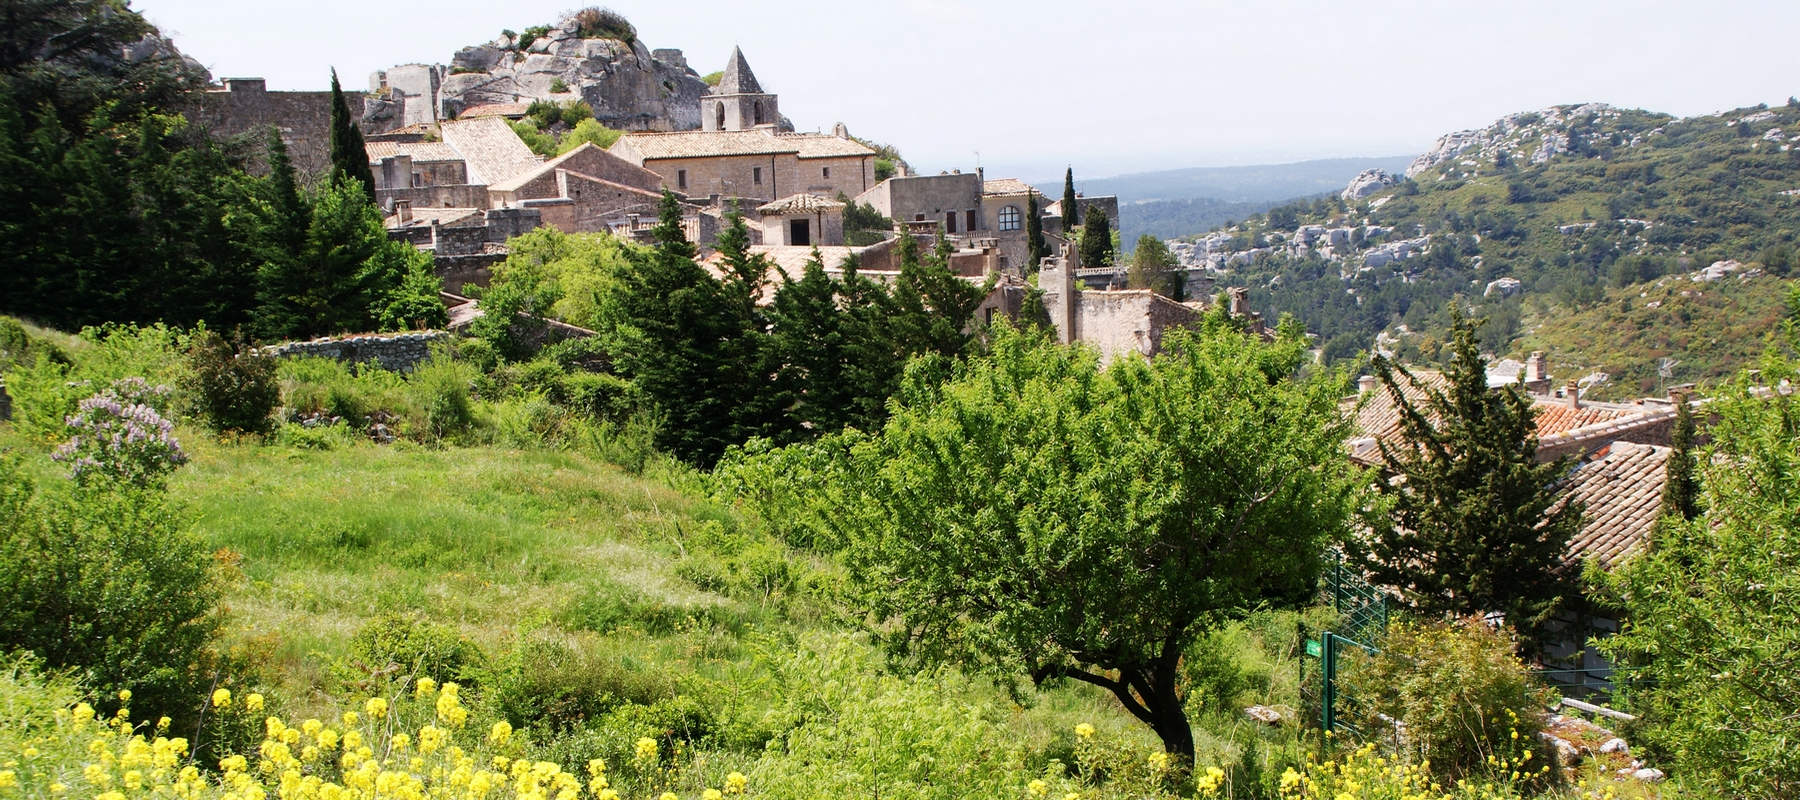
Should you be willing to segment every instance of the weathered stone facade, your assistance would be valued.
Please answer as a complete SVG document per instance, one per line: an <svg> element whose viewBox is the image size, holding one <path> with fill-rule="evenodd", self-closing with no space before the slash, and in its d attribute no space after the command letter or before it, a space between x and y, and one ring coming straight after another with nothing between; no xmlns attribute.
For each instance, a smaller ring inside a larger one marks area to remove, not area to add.
<svg viewBox="0 0 1800 800"><path fill-rule="evenodd" d="M220 85L199 94L190 110L194 119L203 124L214 136L225 137L249 134L260 136L272 127L279 129L296 170L307 177L321 175L329 166L330 119L331 95L329 91L268 91L263 78L224 78ZM363 96L353 91L344 96L353 117L360 119L363 112Z"/></svg>
<svg viewBox="0 0 1800 800"><path fill-rule="evenodd" d="M332 359L347 363L373 363L385 370L396 372L409 372L429 357L431 343L448 339L450 334L440 331L421 332L387 335L367 335L306 342L292 342L263 348L265 352L278 358L312 356Z"/></svg>
<svg viewBox="0 0 1800 800"><path fill-rule="evenodd" d="M1171 328L1188 326L1198 319L1199 311L1196 307L1174 301L1148 290L1099 291L1080 288L1075 276L1079 268L1079 260L1073 245L1064 244L1060 255L1046 259L1039 272L1039 283L1044 303L1060 341L1066 343L1080 341L1096 348L1107 361L1127 353L1149 356L1160 352L1164 334Z"/></svg>

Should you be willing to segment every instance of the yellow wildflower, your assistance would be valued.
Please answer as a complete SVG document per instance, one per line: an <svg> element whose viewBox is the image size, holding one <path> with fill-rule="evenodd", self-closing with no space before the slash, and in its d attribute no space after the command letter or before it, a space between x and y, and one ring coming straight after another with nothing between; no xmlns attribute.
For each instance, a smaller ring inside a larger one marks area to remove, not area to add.
<svg viewBox="0 0 1800 800"><path fill-rule="evenodd" d="M228 708L231 703L231 692L227 689L220 688L214 691L211 698L212 705L216 708Z"/></svg>
<svg viewBox="0 0 1800 800"><path fill-rule="evenodd" d="M129 703L132 697L132 692L128 689L123 689L118 692L118 698L121 703Z"/></svg>
<svg viewBox="0 0 1800 800"><path fill-rule="evenodd" d="M717 789L707 788L702 792L702 800L723 800L723 793Z"/></svg>
<svg viewBox="0 0 1800 800"><path fill-rule="evenodd" d="M53 794L61 794L67 791L67 787L65 784L58 782L53 782L48 788Z"/></svg>
<svg viewBox="0 0 1800 800"><path fill-rule="evenodd" d="M12 770L0 770L0 789L10 789L18 786L18 782L16 772Z"/></svg>
<svg viewBox="0 0 1800 800"><path fill-rule="evenodd" d="M510 739L513 729L509 722L502 720L493 724L488 735L489 740L497 744L506 744Z"/></svg>
<svg viewBox="0 0 1800 800"><path fill-rule="evenodd" d="M1027 792L1033 797L1043 797L1047 794L1048 784L1044 781L1040 779L1033 779L1027 786Z"/></svg>
<svg viewBox="0 0 1800 800"><path fill-rule="evenodd" d="M265 705L265 699L260 693L251 693L245 699L245 709L250 712L254 713L262 711Z"/></svg>
<svg viewBox="0 0 1800 800"><path fill-rule="evenodd" d="M342 722L347 727L358 725L359 717L356 711L347 711L342 716Z"/></svg>
<svg viewBox="0 0 1800 800"><path fill-rule="evenodd" d="M659 800L679 800L678 796L672 792L665 792L660 795Z"/></svg>
<svg viewBox="0 0 1800 800"><path fill-rule="evenodd" d="M747 787L747 777L740 772L734 771L726 776L725 791L732 794L741 794L745 792Z"/></svg>
<svg viewBox="0 0 1800 800"><path fill-rule="evenodd" d="M437 685L435 681L427 677L418 679L415 686L415 692L416 696L421 698L426 697L434 693L437 689Z"/></svg>
<svg viewBox="0 0 1800 800"><path fill-rule="evenodd" d="M385 716L388 709L387 701L384 698L376 697L370 699L365 703L364 710L370 717L379 718Z"/></svg>
<svg viewBox="0 0 1800 800"><path fill-rule="evenodd" d="M658 746L656 741L648 737L642 737L635 741L635 753L637 758L643 760L648 760L656 758L658 751Z"/></svg>
<svg viewBox="0 0 1800 800"><path fill-rule="evenodd" d="M1096 729L1091 724L1083 722L1075 726L1074 731L1079 738L1088 739L1092 737Z"/></svg>

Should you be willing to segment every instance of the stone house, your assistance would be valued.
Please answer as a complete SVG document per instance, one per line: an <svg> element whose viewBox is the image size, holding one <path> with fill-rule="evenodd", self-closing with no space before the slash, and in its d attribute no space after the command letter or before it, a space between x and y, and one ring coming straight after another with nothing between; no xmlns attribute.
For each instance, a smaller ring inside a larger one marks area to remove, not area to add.
<svg viewBox="0 0 1800 800"><path fill-rule="evenodd" d="M610 148L611 153L660 175L664 187L691 197L718 197L770 202L799 192L828 197L859 195L873 184L874 151L850 139L826 134L783 134L768 126L745 131L699 131L660 133L628 133Z"/></svg>
<svg viewBox="0 0 1800 800"><path fill-rule="evenodd" d="M633 215L655 218L660 197L660 176L617 157L591 143L585 143L571 151L488 187L489 206L496 208L513 207L536 208L542 213L544 223L568 232L612 231Z"/></svg>
<svg viewBox="0 0 1800 800"><path fill-rule="evenodd" d="M264 78L226 78L193 97L188 115L217 137L226 137L250 134L261 136L272 127L278 129L297 171L304 176L321 175L329 166L331 95L329 91L268 91ZM353 118L361 119L364 112L364 96L350 91L344 96ZM364 125L365 133L397 127L391 124L383 126Z"/></svg>
<svg viewBox="0 0 1800 800"><path fill-rule="evenodd" d="M523 143L502 118L484 118L440 124L434 131L441 141L369 141L365 145L376 180L377 203L390 211L398 201L417 207L465 207L486 209L490 206L485 187L538 167L542 160Z"/></svg>
<svg viewBox="0 0 1800 800"><path fill-rule="evenodd" d="M1189 326L1198 320L1203 303L1180 303L1149 290L1094 290L1085 287L1076 277L1080 264L1076 246L1063 242L1059 254L1046 259L1039 269L1039 286L1044 304L1061 343L1082 342L1097 348L1106 362L1129 352L1149 357L1161 351L1163 337L1170 329Z"/></svg>
<svg viewBox="0 0 1800 800"><path fill-rule="evenodd" d="M982 171L966 174L959 170L932 176L915 175L891 177L853 199L908 227L917 228L923 223L933 223L947 235L974 240L989 240L999 249L1002 270L1025 271L1029 251L1025 215L1029 209L1029 196L1038 195L1041 221L1051 248L1059 241L1061 219L1045 215L1046 200L1030 186L1016 179L985 180Z"/></svg>
<svg viewBox="0 0 1800 800"><path fill-rule="evenodd" d="M844 244L843 212L847 204L832 199L806 194L797 194L759 207L755 210L761 222L763 244L774 246L808 247L813 245L836 246Z"/></svg>

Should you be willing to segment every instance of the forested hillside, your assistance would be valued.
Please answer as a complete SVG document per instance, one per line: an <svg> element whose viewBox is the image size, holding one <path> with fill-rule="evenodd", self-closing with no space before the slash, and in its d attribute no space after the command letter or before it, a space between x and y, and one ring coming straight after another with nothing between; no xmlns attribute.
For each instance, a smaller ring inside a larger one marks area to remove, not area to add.
<svg viewBox="0 0 1800 800"><path fill-rule="evenodd" d="M1766 332L1783 285L1760 275L1786 276L1794 264L1793 241L1800 224L1800 152L1789 145L1800 110L1793 101L1781 108L1758 107L1687 119L1596 104L1511 115L1482 130L1451 134L1409 168L1407 178L1354 201L1308 202L1279 207L1212 238L1228 251L1224 284L1250 287L1254 304L1271 314L1293 313L1324 342L1327 357L1341 358L1371 347L1385 333L1407 354L1435 360L1445 302L1460 294L1492 321L1483 334L1483 347L1497 355L1548 347L1585 366L1628 377L1633 392L1661 357L1675 358L1677 382L1723 374L1761 346L1745 342ZM1604 308L1626 315L1637 334L1594 335L1600 312ZM1743 267L1724 275L1733 288L1721 291L1697 272L1722 259L1741 261ZM1717 336L1691 334L1702 323L1732 332L1721 351ZM1347 243L1320 246L1332 228L1347 229ZM1698 299L1730 296L1727 304Z"/></svg>

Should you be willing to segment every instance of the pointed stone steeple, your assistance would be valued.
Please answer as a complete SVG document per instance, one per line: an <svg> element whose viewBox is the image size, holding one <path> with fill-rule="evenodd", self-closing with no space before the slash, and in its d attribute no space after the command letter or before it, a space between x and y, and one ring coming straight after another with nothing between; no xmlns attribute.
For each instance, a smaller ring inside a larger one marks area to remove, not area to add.
<svg viewBox="0 0 1800 800"><path fill-rule="evenodd" d="M713 94L762 94L763 91L739 48L735 46L719 85L713 89Z"/></svg>

